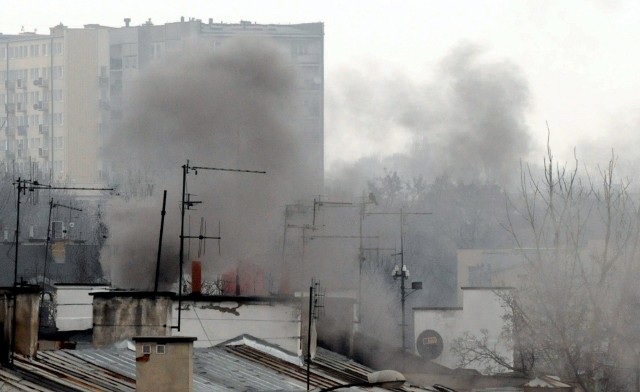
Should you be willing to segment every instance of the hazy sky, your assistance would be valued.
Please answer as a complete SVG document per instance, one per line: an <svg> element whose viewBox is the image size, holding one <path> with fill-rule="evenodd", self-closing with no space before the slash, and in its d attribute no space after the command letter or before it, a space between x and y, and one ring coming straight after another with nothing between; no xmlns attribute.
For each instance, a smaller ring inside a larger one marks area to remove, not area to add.
<svg viewBox="0 0 640 392"><path fill-rule="evenodd" d="M326 89L329 94L342 70L359 70L375 79L375 74L403 74L418 81L430 81L441 59L460 43L471 43L482 47L487 61L508 61L517 65L528 80L533 105L527 116L528 124L537 141L543 144L546 131L545 121L549 121L556 144L568 147L585 143L606 150L616 146L613 141L622 140L626 149L640 139L635 135L638 121L640 55L638 49L640 34L640 2L633 0L548 1L544 0L518 1L445 0L437 1L289 1L249 0L221 1L205 0L189 1L115 0L105 1L83 0L25 0L9 3L3 7L0 31L6 34L28 31L48 32L48 28L61 22L71 28L93 23L120 27L125 17L132 18L132 24L141 24L150 17L155 24L180 20L180 16L233 23L243 20L267 23L325 22ZM330 128L329 123L326 131L326 152L329 165L338 157L350 160L371 152L400 150L406 147L403 137L390 137L377 143L365 142L361 148L343 148L339 134L352 133L358 138L359 130Z"/></svg>

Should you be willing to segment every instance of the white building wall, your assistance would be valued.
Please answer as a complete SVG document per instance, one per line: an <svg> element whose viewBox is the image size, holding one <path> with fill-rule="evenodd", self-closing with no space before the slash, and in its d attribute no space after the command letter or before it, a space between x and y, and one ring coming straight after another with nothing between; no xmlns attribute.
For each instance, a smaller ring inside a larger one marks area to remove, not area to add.
<svg viewBox="0 0 640 392"><path fill-rule="evenodd" d="M55 299L56 309L56 315L55 319L56 325L59 331L72 331L89 329L93 327L93 297L88 293L109 290L109 286L65 285L63 286L56 286L56 295Z"/></svg>
<svg viewBox="0 0 640 392"><path fill-rule="evenodd" d="M180 331L173 330L173 336L192 336L197 337L193 347L211 347L244 334L260 339L297 355L301 355L300 341L301 331L301 311L299 305L295 303L279 303L255 301L248 302L224 301L183 301L182 306ZM175 300L172 313L174 326L178 324L178 302Z"/></svg>
<svg viewBox="0 0 640 392"><path fill-rule="evenodd" d="M482 330L486 330L489 338L489 345L494 346L499 354L512 361L513 353L504 340L500 337L505 322L503 316L507 313L498 294L509 289L487 288L463 288L463 308L414 308L414 336L418 337L423 331L430 329L439 333L443 341L443 353L433 361L448 367L455 368L459 366L459 359L450 352L453 341L467 333L478 337L482 336ZM483 370L479 367L469 366L478 370ZM414 342L414 351L416 346Z"/></svg>

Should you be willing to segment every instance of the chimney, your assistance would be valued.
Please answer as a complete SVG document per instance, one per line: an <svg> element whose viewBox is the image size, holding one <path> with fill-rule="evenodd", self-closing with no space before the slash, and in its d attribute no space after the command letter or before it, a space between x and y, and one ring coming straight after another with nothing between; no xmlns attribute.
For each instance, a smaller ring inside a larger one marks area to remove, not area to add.
<svg viewBox="0 0 640 392"><path fill-rule="evenodd" d="M2 338L0 346L0 363L7 364L10 358L11 351L29 357L35 357L37 352L39 320L40 288L36 286L28 285L15 287L3 288L0 289L0 329L2 334ZM16 307L14 310L14 303Z"/></svg>
<svg viewBox="0 0 640 392"><path fill-rule="evenodd" d="M201 293L202 280L201 277L201 262L199 261L192 261L192 294L200 295Z"/></svg>
<svg viewBox="0 0 640 392"><path fill-rule="evenodd" d="M125 27L130 27L131 18L124 18Z"/></svg>
<svg viewBox="0 0 640 392"><path fill-rule="evenodd" d="M93 296L93 345L97 347L105 346L133 338L135 336L171 336L172 304L176 293L166 292L114 291L89 293Z"/></svg>
<svg viewBox="0 0 640 392"><path fill-rule="evenodd" d="M193 343L196 339L195 337L165 336L163 337L133 337L136 348L136 391L141 392L193 392Z"/></svg>

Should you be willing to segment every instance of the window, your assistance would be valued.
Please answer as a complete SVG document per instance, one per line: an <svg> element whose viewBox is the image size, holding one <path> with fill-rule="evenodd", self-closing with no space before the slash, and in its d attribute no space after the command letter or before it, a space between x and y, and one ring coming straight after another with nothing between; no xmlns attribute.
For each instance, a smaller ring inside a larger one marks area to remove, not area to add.
<svg viewBox="0 0 640 392"><path fill-rule="evenodd" d="M42 55L44 56L48 56L48 53L49 45L45 43L46 44L42 44Z"/></svg>
<svg viewBox="0 0 640 392"><path fill-rule="evenodd" d="M63 52L63 43L61 42L57 42L59 43L54 43L53 48L53 54L56 55L61 55Z"/></svg>
<svg viewBox="0 0 640 392"><path fill-rule="evenodd" d="M61 136L59 137L54 137L54 148L57 149L63 149L63 137Z"/></svg>
<svg viewBox="0 0 640 392"><path fill-rule="evenodd" d="M124 62L124 68L137 68L137 56L127 56L123 58Z"/></svg>
<svg viewBox="0 0 640 392"><path fill-rule="evenodd" d="M52 70L52 73L53 79L62 79L63 77L63 66L54 66Z"/></svg>
<svg viewBox="0 0 640 392"><path fill-rule="evenodd" d="M165 354L166 352L166 346L164 345L158 344L156 347L156 353L159 354Z"/></svg>
<svg viewBox="0 0 640 392"><path fill-rule="evenodd" d="M57 174L62 173L64 169L63 162L62 160L58 160L54 161L54 172Z"/></svg>
<svg viewBox="0 0 640 392"><path fill-rule="evenodd" d="M146 344L147 345L142 345L142 353L145 354L151 354L151 346Z"/></svg>
<svg viewBox="0 0 640 392"><path fill-rule="evenodd" d="M58 126L63 125L64 121L63 120L63 113L54 113L53 118L53 125Z"/></svg>
<svg viewBox="0 0 640 392"><path fill-rule="evenodd" d="M29 93L30 103L33 104L37 104L40 100L40 96L38 91L34 91L36 92L31 92Z"/></svg>
<svg viewBox="0 0 640 392"><path fill-rule="evenodd" d="M53 92L53 100L58 102L63 101L63 90L61 89L54 89Z"/></svg>

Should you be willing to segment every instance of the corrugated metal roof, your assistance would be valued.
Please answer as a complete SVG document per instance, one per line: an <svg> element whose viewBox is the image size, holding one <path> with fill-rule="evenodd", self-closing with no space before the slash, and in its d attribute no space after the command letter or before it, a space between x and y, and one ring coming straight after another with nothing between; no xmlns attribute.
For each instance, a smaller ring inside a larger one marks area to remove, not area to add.
<svg viewBox="0 0 640 392"><path fill-rule="evenodd" d="M95 362L76 356L72 350L60 350L56 351L39 351L36 359L15 356L14 366L24 374L33 375L49 382L53 390L94 391L117 391L130 392L135 391L135 379L104 367ZM132 355L131 360L135 367L135 360Z"/></svg>
<svg viewBox="0 0 640 392"><path fill-rule="evenodd" d="M26 379L20 375L5 369L0 369L0 391L15 392L13 391L22 392L53 392L53 390L35 383Z"/></svg>
<svg viewBox="0 0 640 392"><path fill-rule="evenodd" d="M242 358L220 347L201 349L194 349L194 390L198 392L215 391L279 390L298 391L307 389L304 384L265 364ZM115 372L135 378L135 353L130 350L112 348L108 349L89 349L77 351L68 351L67 353L80 357L86 361L91 362Z"/></svg>
<svg viewBox="0 0 640 392"><path fill-rule="evenodd" d="M135 391L136 364L134 352L128 349L119 348L46 351L39 352L36 360L17 356L15 363L21 377L13 376L16 380L11 380L12 373L0 372L0 381L10 382L21 385L12 390L45 392L54 391ZM194 392L218 391L306 391L306 367L278 358L247 345L236 345L231 346L194 349ZM313 388L325 388L345 384L364 382L372 370L347 358L323 349L319 349L311 367L310 381ZM408 386L399 390L416 390ZM28 383L32 383L31 389L27 388ZM38 389L38 385L46 386Z"/></svg>

